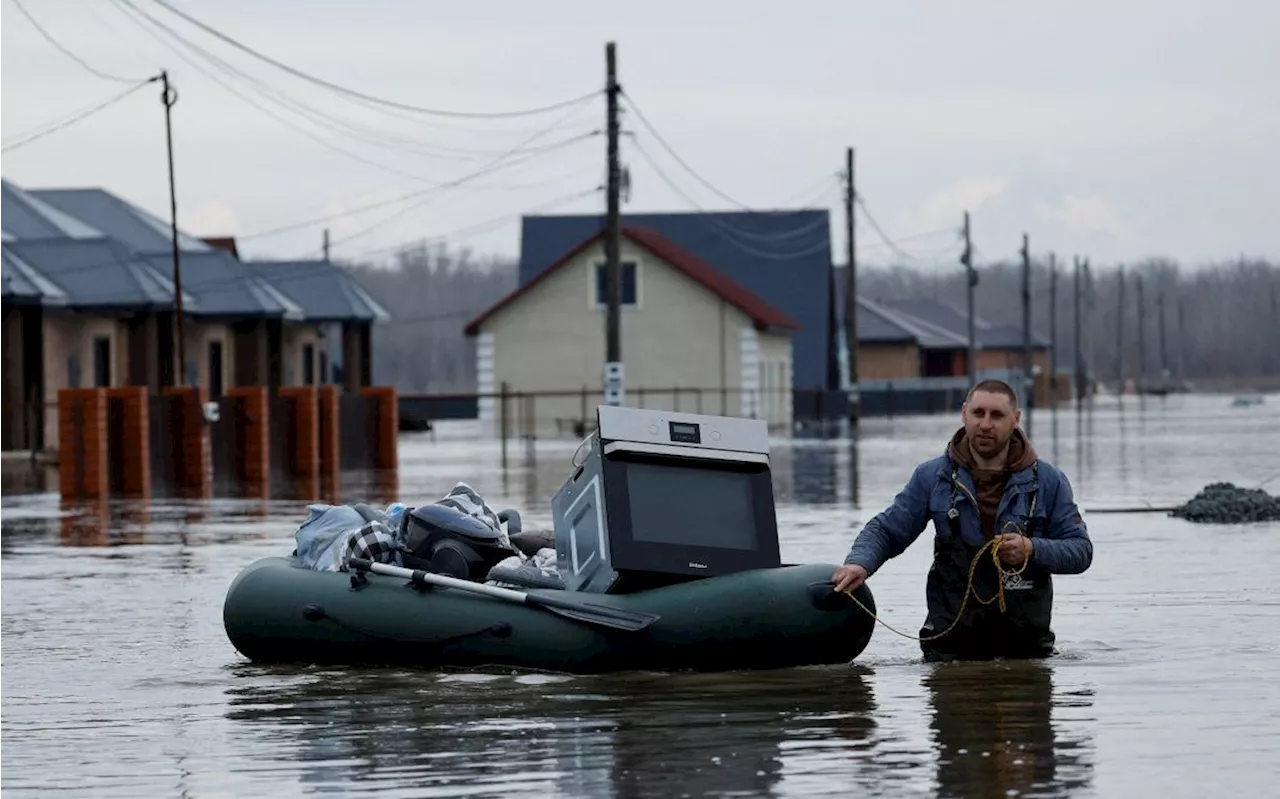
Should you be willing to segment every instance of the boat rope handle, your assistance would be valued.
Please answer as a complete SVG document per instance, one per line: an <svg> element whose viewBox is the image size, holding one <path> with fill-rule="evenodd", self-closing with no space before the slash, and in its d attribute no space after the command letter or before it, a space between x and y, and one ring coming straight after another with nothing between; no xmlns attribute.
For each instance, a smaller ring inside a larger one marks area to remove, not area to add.
<svg viewBox="0 0 1280 799"><path fill-rule="evenodd" d="M1017 569L1005 569L999 559L998 543L1002 540L994 537L982 546L975 555L970 565L965 595L952 623L943 631L934 635L922 637L901 631L888 624L862 602L849 589L843 592L876 621L900 636L923 642L935 640L944 636L951 632L963 617L963 613L971 593L980 604L987 605L997 601L1001 614L1006 611L1006 602L1004 592L1004 580L1009 577L1018 576L1024 571L1030 559L1026 557ZM977 567L984 552L990 549L994 566L1000 577L996 593L991 597L985 600L979 596L974 584L974 579ZM1012 525L1021 535L1021 530L1017 524L1011 521L1005 525L1005 530Z"/></svg>

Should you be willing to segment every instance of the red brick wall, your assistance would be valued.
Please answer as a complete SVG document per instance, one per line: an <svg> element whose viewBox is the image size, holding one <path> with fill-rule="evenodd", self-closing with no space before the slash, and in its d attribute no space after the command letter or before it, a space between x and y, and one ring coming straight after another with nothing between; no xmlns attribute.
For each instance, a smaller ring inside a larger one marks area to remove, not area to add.
<svg viewBox="0 0 1280 799"><path fill-rule="evenodd" d="M295 476L304 477L320 475L320 437L318 392L315 386L296 386L278 388L279 396L290 399L292 403L295 429L296 452L292 453L293 472Z"/></svg>
<svg viewBox="0 0 1280 799"><path fill-rule="evenodd" d="M58 390L59 481L61 496L67 499L104 498L109 492L107 410L107 400L104 388L76 388Z"/></svg>
<svg viewBox="0 0 1280 799"><path fill-rule="evenodd" d="M178 483L187 495L205 495L211 493L212 456L209 436L210 432L204 421L202 405L206 400L205 388L181 387L170 386L162 389L162 395L182 397L181 412L175 433L180 439L177 450L180 454L181 462L178 472Z"/></svg>
<svg viewBox="0 0 1280 799"><path fill-rule="evenodd" d="M148 388L144 386L128 386L106 389L107 398L118 398L122 404L124 414L122 442L112 442L111 450L118 453L119 461L109 465L112 470L117 470L121 477L121 488L126 495L148 497L151 491L151 457L149 416L150 406Z"/></svg>
<svg viewBox="0 0 1280 799"><path fill-rule="evenodd" d="M366 387L361 390L361 395L375 399L376 428L374 460L375 468L393 470L398 467L398 404L397 393L394 387L378 386L380 387Z"/></svg>
<svg viewBox="0 0 1280 799"><path fill-rule="evenodd" d="M321 492L323 498L331 504L339 504L340 443L339 428L340 424L339 391L336 385L329 384L319 387L319 403L320 467L322 478Z"/></svg>
<svg viewBox="0 0 1280 799"><path fill-rule="evenodd" d="M228 396L241 399L245 416L244 439L236 443L241 459L239 477L244 481L246 493L250 496L269 496L270 474L269 414L268 391L266 386L233 387L226 392Z"/></svg>

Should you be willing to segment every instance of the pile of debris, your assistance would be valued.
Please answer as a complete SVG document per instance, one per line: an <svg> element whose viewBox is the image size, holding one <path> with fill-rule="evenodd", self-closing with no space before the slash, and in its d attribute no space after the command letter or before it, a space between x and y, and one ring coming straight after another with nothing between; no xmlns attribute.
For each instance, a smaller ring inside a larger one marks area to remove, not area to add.
<svg viewBox="0 0 1280 799"><path fill-rule="evenodd" d="M1263 521L1280 521L1280 497L1271 496L1261 489L1245 489L1230 483L1211 483L1184 505L1171 511L1173 516L1195 522L1229 524Z"/></svg>

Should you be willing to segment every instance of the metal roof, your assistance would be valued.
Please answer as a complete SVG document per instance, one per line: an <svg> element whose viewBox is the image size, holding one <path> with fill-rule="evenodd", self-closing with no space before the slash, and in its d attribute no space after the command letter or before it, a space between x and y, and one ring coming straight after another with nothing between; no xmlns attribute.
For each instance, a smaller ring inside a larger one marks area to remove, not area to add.
<svg viewBox="0 0 1280 799"><path fill-rule="evenodd" d="M156 269L119 243L107 238L87 239L52 239L5 242L3 247L11 259L16 258L59 288L64 293L67 306L85 309L134 309L167 310L173 307L173 285L165 273ZM198 310L198 302L184 289L184 304L194 312Z"/></svg>
<svg viewBox="0 0 1280 799"><path fill-rule="evenodd" d="M32 189L28 194L137 251L150 252L169 249L172 245L170 223L102 189L96 188L74 189ZM181 251L205 252L214 249L200 239L183 233L179 229L178 240Z"/></svg>
<svg viewBox="0 0 1280 799"><path fill-rule="evenodd" d="M918 298L884 303L890 307L920 319L926 320L963 338L967 347L968 333L968 313L948 303L927 298ZM1021 326L996 324L980 317L975 317L975 343L982 349L1002 349L1021 348L1023 344L1023 334ZM1032 343L1033 347L1046 347L1050 344L1046 339L1032 332Z"/></svg>
<svg viewBox="0 0 1280 799"><path fill-rule="evenodd" d="M2 288L1 294L5 300L21 304L65 305L67 301L66 293L54 283L42 275L37 270L22 259L7 246L0 247L0 257L3 261Z"/></svg>
<svg viewBox="0 0 1280 799"><path fill-rule="evenodd" d="M34 197L29 193L7 180L0 179L0 222L5 242L28 239L75 238L95 238L103 236L101 232Z"/></svg>
<svg viewBox="0 0 1280 799"><path fill-rule="evenodd" d="M297 303L308 321L317 323L355 321L382 323L390 320L390 314L383 306L371 297L347 271L332 263L323 261L250 261L245 264L266 282L291 298Z"/></svg>
<svg viewBox="0 0 1280 799"><path fill-rule="evenodd" d="M264 317L300 320L305 316L302 308L290 298L275 288L254 269L221 250L211 249L203 252L180 252L180 265L184 294L189 293L196 297L199 308L190 310L193 315L245 318ZM156 269L168 275L172 274L172 251L143 253L142 257Z"/></svg>

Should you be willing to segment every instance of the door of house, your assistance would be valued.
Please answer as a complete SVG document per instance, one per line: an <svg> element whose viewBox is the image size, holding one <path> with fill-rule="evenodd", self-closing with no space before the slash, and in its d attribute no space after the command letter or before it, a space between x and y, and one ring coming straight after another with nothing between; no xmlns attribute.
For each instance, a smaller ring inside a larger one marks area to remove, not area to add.
<svg viewBox="0 0 1280 799"><path fill-rule="evenodd" d="M94 387L111 387L111 341L109 337L98 336L94 338L93 346Z"/></svg>
<svg viewBox="0 0 1280 799"><path fill-rule="evenodd" d="M210 400L215 401L223 396L223 342L218 340L208 342L209 393Z"/></svg>

